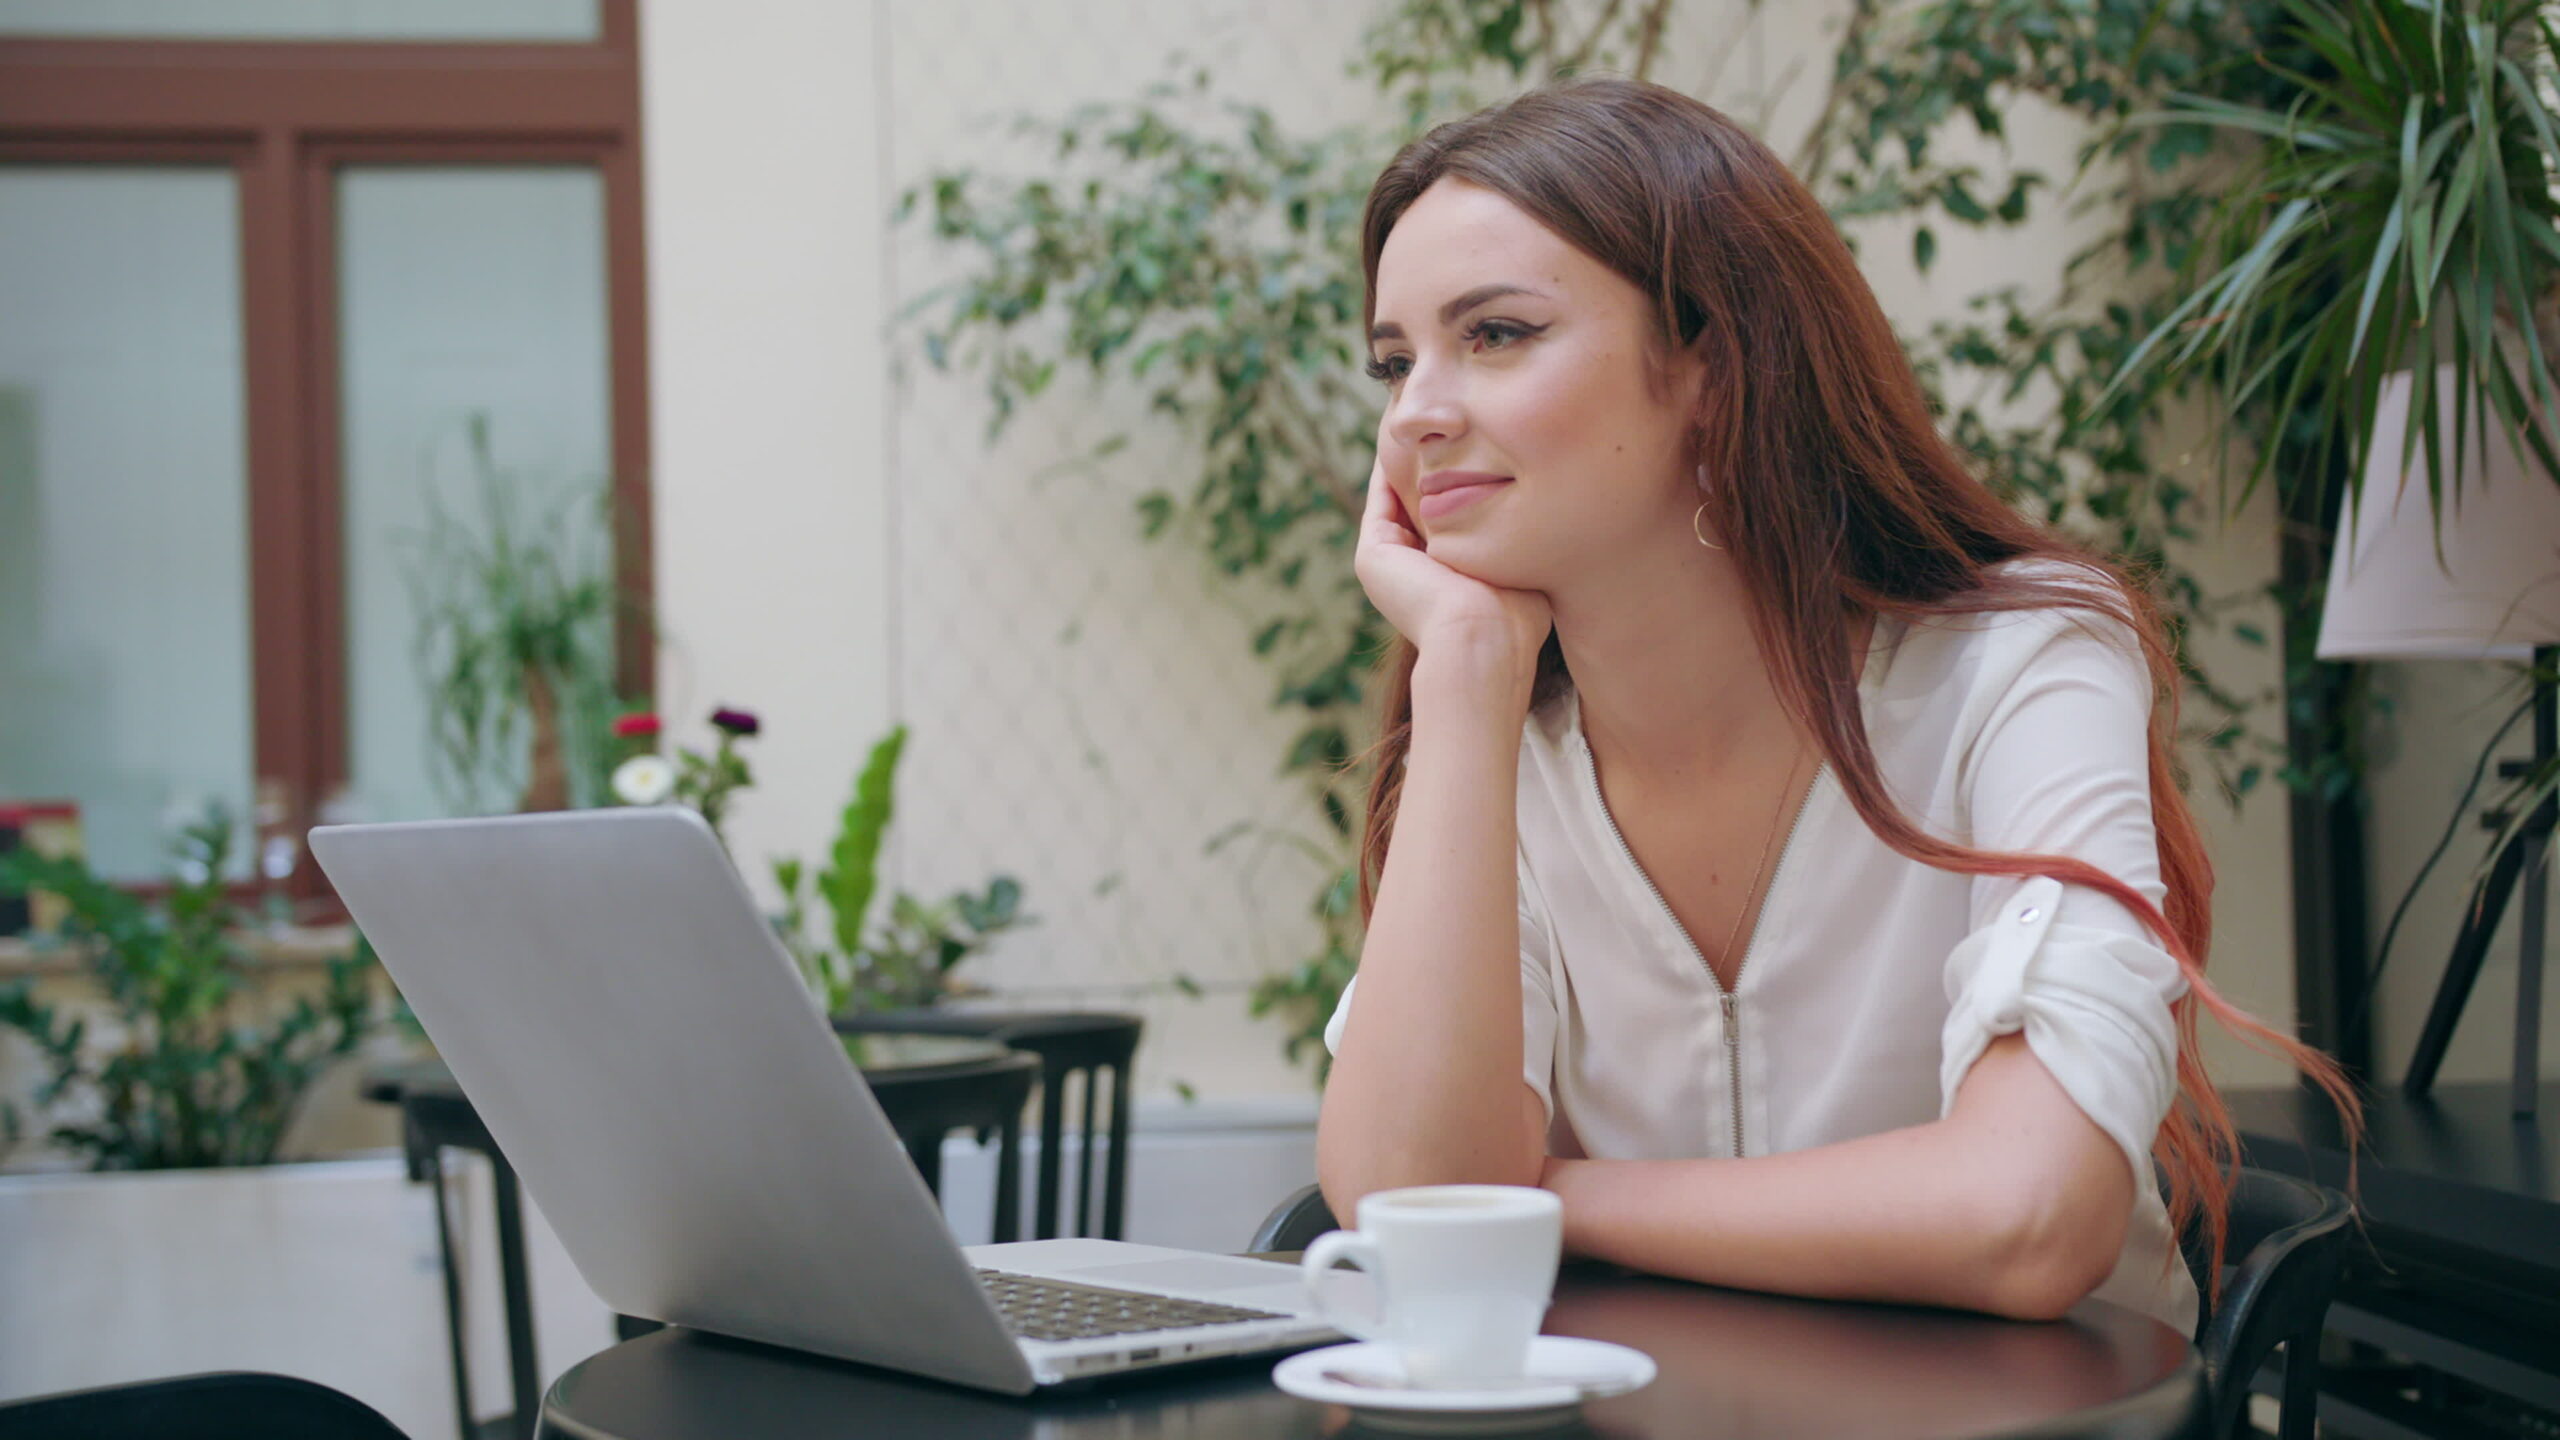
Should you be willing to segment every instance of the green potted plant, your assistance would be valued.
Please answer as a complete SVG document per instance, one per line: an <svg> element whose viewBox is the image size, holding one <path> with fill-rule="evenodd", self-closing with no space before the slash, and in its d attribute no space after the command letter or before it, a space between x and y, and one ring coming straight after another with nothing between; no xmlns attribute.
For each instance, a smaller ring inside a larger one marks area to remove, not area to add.
<svg viewBox="0 0 2560 1440"><path fill-rule="evenodd" d="M2560 157L2560 115L2551 98L2560 43L2542 7L2527 0L2395 0L2338 5L2326 0L2281 0L2283 33L2308 73L2262 53L2226 63L2265 69L2286 83L2262 103L2183 91L2136 124L2207 126L2261 142L2211 214L2186 295L2125 361L2126 381L2154 363L2188 371L2209 368L2224 395L2223 418L2268 412L2304 429L2315 465L2278 469L2279 445L2260 446L2248 477L2337 487L2361 472L2382 389L2391 373L2451 367L2456 402L2449 413L2432 386L2418 386L2407 436L2436 506L2452 500L2457 431L2485 415L2518 437L2545 475L2560 484L2560 457L2548 428L2560 405L2552 369L2560 333L2560 207L2552 182Z"/></svg>
<svg viewBox="0 0 2560 1440"><path fill-rule="evenodd" d="M606 724L613 710L613 624L622 600L612 577L607 504L566 503L527 515L516 497L524 487L493 460L485 416L474 414L467 424L467 445L479 491L478 523L467 525L430 500L428 523L411 541L408 575L419 621L413 644L427 703L431 766L448 802L464 812L483 809L490 792L514 783L513 807L525 811L556 810L599 800L611 749Z"/></svg>
<svg viewBox="0 0 2560 1440"><path fill-rule="evenodd" d="M441 1354L431 1257L434 1196L410 1183L398 1153L360 1148L305 1155L299 1146L344 1132L315 1112L338 1109L357 1061L389 1041L378 1018L387 987L360 939L346 952L280 951L223 881L234 821L216 808L175 837L175 872L166 886L120 887L79 864L16 853L0 863L0 891L33 884L67 900L69 920L34 940L36 964L0 991L0 1075L19 1102L0 1174L0 1329L12 1350L0 1373L0 1394L125 1378L127 1367L247 1355L328 1355L336 1337L356 1336L382 1354L421 1353L439 1360L380 1369L397 1394L435 1395Z"/></svg>
<svg viewBox="0 0 2560 1440"><path fill-rule="evenodd" d="M831 925L825 937L812 933L804 864L796 858L775 860L772 871L785 902L776 924L830 1014L929 1006L966 991L957 967L1003 932L1029 920L1020 910L1021 888L1012 876L996 875L981 892L958 891L938 902L927 902L902 890L892 894L882 922L866 926L877 884L877 856L893 815L894 775L908 735L902 725L874 745L858 777L824 867L811 880L808 890L828 908Z"/></svg>
<svg viewBox="0 0 2560 1440"><path fill-rule="evenodd" d="M0 1031L13 1031L32 1044L43 1072L33 1098L46 1117L40 1139L102 1171L270 1165L299 1106L324 1069L354 1052L375 1029L374 959L360 937L351 953L327 961L321 994L280 1006L263 1001L245 968L239 940L251 918L230 899L223 874L234 836L232 817L218 802L176 838L177 877L157 903L100 879L80 859L49 857L23 850L0 855L0 893L40 889L62 897L69 911L60 939L77 951L106 1006L102 1021L40 999L28 978L0 987ZM14 1106L0 1107L0 1132L16 1143L29 1128Z"/></svg>

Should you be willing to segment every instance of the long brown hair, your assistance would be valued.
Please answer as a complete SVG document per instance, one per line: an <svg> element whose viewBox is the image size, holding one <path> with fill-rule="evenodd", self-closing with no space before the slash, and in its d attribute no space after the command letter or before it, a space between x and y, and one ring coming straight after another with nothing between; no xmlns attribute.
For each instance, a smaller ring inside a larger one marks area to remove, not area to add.
<svg viewBox="0 0 2560 1440"><path fill-rule="evenodd" d="M1814 197L1766 146L1712 107L1662 86L1602 76L1553 84L1435 129L1402 149L1376 181L1364 212L1364 333L1373 319L1380 252L1402 213L1437 180L1451 176L1496 192L1649 295L1655 324L1648 376L1675 347L1694 351L1711 379L1694 423L1698 459L1712 478L1707 511L1746 583L1753 631L1781 702L1809 730L1861 818L1887 846L1918 863L1971 875L2047 875L2105 893L2142 918L2185 973L2190 989L2176 1004L2179 1095L2152 1149L2168 1178L2172 1229L2200 1222L2210 1247L2209 1287L2218 1291L2237 1148L2234 1126L2201 1061L2199 1013L2311 1075L2358 1128L2357 1098L2333 1059L2263 1025L2222 998L2202 975L2211 935L2212 866L2182 789L2175 751L2179 676L2155 601L2123 568L2028 520L1996 498L1936 428L1925 393L1846 244ZM1864 726L1851 647L1857 619L1874 614L1912 620L2061 606L2097 613L2137 635L2154 681L2148 774L2166 904L2157 907L2125 881L2075 857L1981 851L1923 832L1888 799ZM1361 853L1361 904L1370 913L1392 830L1411 737L1413 645L1399 638L1381 661L1381 719ZM1544 703L1570 682L1553 636L1541 653L1534 703ZM2065 560L2085 569L1993 568L2016 559Z"/></svg>

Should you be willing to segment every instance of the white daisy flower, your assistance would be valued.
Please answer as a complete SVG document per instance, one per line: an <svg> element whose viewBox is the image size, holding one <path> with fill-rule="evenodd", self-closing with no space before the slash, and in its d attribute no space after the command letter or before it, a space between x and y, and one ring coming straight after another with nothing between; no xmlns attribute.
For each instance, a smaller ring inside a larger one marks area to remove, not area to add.
<svg viewBox="0 0 2560 1440"><path fill-rule="evenodd" d="M626 760L614 770L611 781L614 792L623 803L631 805L654 805L664 803L673 794L676 778L675 768L667 761L656 754L641 754Z"/></svg>

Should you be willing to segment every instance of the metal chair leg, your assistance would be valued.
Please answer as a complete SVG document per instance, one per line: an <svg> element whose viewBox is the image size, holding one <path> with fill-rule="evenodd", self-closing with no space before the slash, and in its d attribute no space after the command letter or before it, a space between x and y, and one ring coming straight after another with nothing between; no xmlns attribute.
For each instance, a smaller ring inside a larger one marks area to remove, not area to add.
<svg viewBox="0 0 2560 1440"><path fill-rule="evenodd" d="M1096 1233L1093 1227L1096 1122L1099 1067L1084 1069L1081 1078L1081 1122L1079 1134L1078 1185L1076 1199L1076 1235L1090 1236Z"/></svg>
<svg viewBox="0 0 2560 1440"><path fill-rule="evenodd" d="M940 1166L943 1132L937 1130L930 1133L922 1133L902 1137L911 1158L929 1192L939 1199Z"/></svg>
<svg viewBox="0 0 2560 1440"><path fill-rule="evenodd" d="M2317 1420L2320 1332L2297 1334L2285 1342L2279 1440L2313 1440Z"/></svg>
<svg viewBox="0 0 2560 1440"><path fill-rule="evenodd" d="M1117 1240L1123 1238L1128 1149L1131 1119L1130 1066L1117 1066L1112 1070L1112 1105L1102 1238Z"/></svg>
<svg viewBox="0 0 2560 1440"><path fill-rule="evenodd" d="M540 1411L540 1373L536 1352L520 1186L512 1166L500 1155L490 1156L515 1413L511 1431L524 1440L531 1440Z"/></svg>
<svg viewBox="0 0 2560 1440"><path fill-rule="evenodd" d="M1044 1076L1041 1082L1041 1152L1038 1159L1035 1206L1034 1239L1058 1238L1059 1203L1058 1190L1061 1171L1063 1136L1063 1077Z"/></svg>
<svg viewBox="0 0 2560 1440"><path fill-rule="evenodd" d="M1019 1119L1009 1119L1000 1126L996 1138L998 1146L993 1240L1000 1243L1020 1240L1019 1189Z"/></svg>
<svg viewBox="0 0 2560 1440"><path fill-rule="evenodd" d="M462 1318L462 1288L440 1152L430 1150L427 1180L433 1190L445 1299L446 1321L458 1430L463 1440L477 1440Z"/></svg>

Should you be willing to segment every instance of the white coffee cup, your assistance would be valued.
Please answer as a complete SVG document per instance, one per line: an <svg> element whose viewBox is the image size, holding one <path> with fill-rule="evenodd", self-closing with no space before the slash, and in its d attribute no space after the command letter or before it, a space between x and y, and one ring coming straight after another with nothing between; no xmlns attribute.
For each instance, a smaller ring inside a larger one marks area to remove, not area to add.
<svg viewBox="0 0 2560 1440"><path fill-rule="evenodd" d="M1312 1305L1325 1322L1358 1339L1385 1343L1395 1350L1410 1383L1441 1390L1514 1383L1525 1371L1529 1342L1539 1329L1553 1289L1561 1248L1561 1200L1547 1189L1501 1185L1444 1185L1386 1190L1363 1197L1357 1206L1358 1230L1321 1234L1303 1255L1302 1269ZM1349 1313L1331 1301L1327 1275L1344 1260L1372 1276L1378 1302L1375 1314Z"/></svg>

